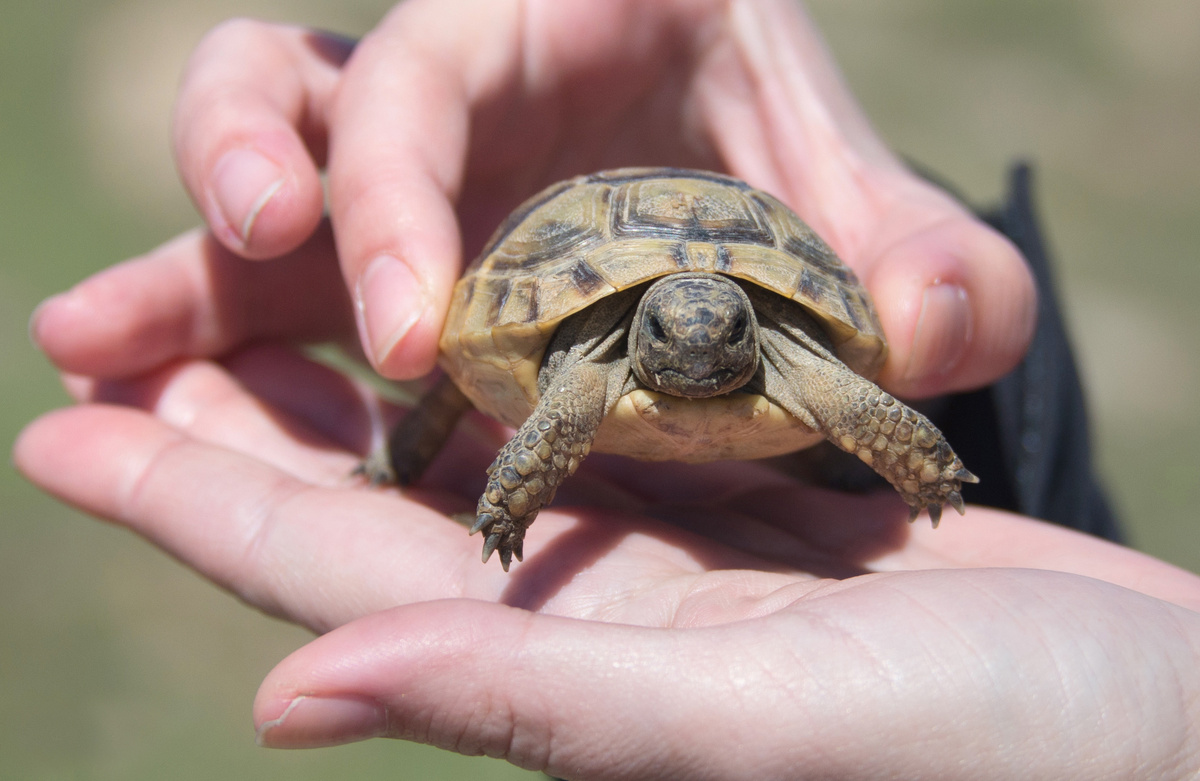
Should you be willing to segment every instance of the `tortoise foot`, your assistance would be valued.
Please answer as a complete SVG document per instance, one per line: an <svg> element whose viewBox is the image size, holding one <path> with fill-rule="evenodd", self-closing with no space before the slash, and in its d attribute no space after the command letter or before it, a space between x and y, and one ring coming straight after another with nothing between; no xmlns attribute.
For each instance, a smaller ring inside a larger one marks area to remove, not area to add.
<svg viewBox="0 0 1200 781"><path fill-rule="evenodd" d="M355 470L354 474L366 477L372 486L387 484L406 486L416 483L449 438L462 415L471 408L471 403L449 378L443 377L429 389L414 408L404 417L387 438L385 443L377 446Z"/></svg>
<svg viewBox="0 0 1200 781"><path fill-rule="evenodd" d="M911 436L907 435L906 427L897 426L905 437L892 436L888 446L882 453L878 452L880 472L891 482L910 508L909 522L913 522L923 508L927 510L934 529L938 526L944 505L949 504L961 515L965 512L961 492L962 483L979 483L979 478L967 470L938 429L922 415L897 403L903 410L902 420L911 425Z"/></svg>
<svg viewBox="0 0 1200 781"><path fill-rule="evenodd" d="M502 517L498 518L493 513L480 511L470 530L470 534L485 533L482 555L482 560L485 564L494 552L498 552L502 568L507 573L513 558L519 561L523 560L523 540L528 524L509 518Z"/></svg>
<svg viewBox="0 0 1200 781"><path fill-rule="evenodd" d="M536 518L541 508L551 502L558 486L578 465L580 456L567 457L562 454L561 418L557 417L549 421L528 421L500 452L488 471L489 481L478 502L475 521L470 529L470 534L484 533L483 561L487 562L494 551L499 551L501 565L507 572L512 559L522 560L524 533ZM584 445L573 447L579 453L583 453ZM553 440L558 447L550 447L546 439Z"/></svg>
<svg viewBox="0 0 1200 781"><path fill-rule="evenodd" d="M494 550L499 552L502 566L507 571L512 558L521 560L524 534L541 509L552 501L559 485L576 470L590 450L592 441L603 417L607 380L603 370L584 361L563 371L549 387L531 415L502 448L488 470L488 483L478 503L476 517L471 533L485 533L483 560L487 561Z"/></svg>
<svg viewBox="0 0 1200 781"><path fill-rule="evenodd" d="M398 483L397 475L392 466L392 460L387 447L381 447L368 454L350 474L354 477L364 477L373 488L382 485L393 485Z"/></svg>
<svg viewBox="0 0 1200 781"><path fill-rule="evenodd" d="M979 479L968 471L936 426L923 415L872 386L852 408L857 412L842 428L835 441L843 449L856 455L892 484L910 508L910 522L926 508L935 529L939 523L944 505L949 504L962 514L964 510L961 489L963 483L978 483Z"/></svg>
<svg viewBox="0 0 1200 781"><path fill-rule="evenodd" d="M928 484L922 484L916 493L911 493L898 487L902 496L910 507L908 520L911 524L923 509L927 509L933 527L937 528L940 521L944 505L948 503L961 515L966 513L960 491L962 483L979 483L979 478L964 468L960 459L954 457L952 461L942 469L936 480Z"/></svg>

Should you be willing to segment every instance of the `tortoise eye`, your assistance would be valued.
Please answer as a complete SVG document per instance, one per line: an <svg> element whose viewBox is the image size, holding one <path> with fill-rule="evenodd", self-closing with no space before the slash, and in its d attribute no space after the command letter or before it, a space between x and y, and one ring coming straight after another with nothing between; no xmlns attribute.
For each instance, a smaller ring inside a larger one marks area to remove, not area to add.
<svg viewBox="0 0 1200 781"><path fill-rule="evenodd" d="M649 333L654 340L661 343L665 343L668 339L659 319L655 315L650 314L647 319L647 325Z"/></svg>
<svg viewBox="0 0 1200 781"><path fill-rule="evenodd" d="M745 314L740 314L735 322L728 339L728 344L735 345L742 341L745 335L747 324L747 319Z"/></svg>

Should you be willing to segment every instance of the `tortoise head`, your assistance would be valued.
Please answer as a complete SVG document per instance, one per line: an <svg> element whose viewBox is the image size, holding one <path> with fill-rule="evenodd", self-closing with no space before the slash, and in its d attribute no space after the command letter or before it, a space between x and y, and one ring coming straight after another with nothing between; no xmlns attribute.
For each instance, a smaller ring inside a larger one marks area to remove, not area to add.
<svg viewBox="0 0 1200 781"><path fill-rule="evenodd" d="M642 296L630 328L628 352L634 373L641 382L652 390L683 397L704 398L731 392L747 383L758 367L759 355L758 327L752 304L743 289L729 278L709 273L680 273L664 277L653 283Z"/></svg>

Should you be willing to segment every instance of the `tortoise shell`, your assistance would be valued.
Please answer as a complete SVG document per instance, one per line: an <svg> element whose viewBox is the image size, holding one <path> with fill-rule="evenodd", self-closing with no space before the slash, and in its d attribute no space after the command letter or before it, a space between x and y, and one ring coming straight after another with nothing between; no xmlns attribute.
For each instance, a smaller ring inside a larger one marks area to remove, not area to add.
<svg viewBox="0 0 1200 781"><path fill-rule="evenodd" d="M508 425L517 426L529 415L538 398L538 370L551 337L560 321L609 295L678 271L711 272L741 279L797 302L825 328L839 357L856 372L872 379L884 362L887 347L873 304L856 276L804 222L777 199L734 178L710 172L667 168L629 168L600 172L555 184L524 202L500 226L456 286L440 344L443 367L478 408ZM742 392L703 400L681 399L645 390L628 394L603 423L595 448L653 459L703 460L731 457L757 457L797 449L813 440L812 431L761 396ZM661 418L654 426L668 439L645 439L623 426L630 414L644 418L648 412Z"/></svg>

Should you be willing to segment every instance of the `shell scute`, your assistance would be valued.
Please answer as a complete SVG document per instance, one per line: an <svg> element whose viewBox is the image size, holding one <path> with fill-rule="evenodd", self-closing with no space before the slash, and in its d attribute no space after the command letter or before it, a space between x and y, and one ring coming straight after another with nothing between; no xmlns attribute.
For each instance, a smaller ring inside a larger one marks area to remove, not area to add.
<svg viewBox="0 0 1200 781"><path fill-rule="evenodd" d="M771 231L760 211L746 194L735 188L726 186L715 188L709 179L652 179L630 183L617 191L611 212L612 235L619 238L670 237L683 241L734 242L757 244L773 242Z"/></svg>

